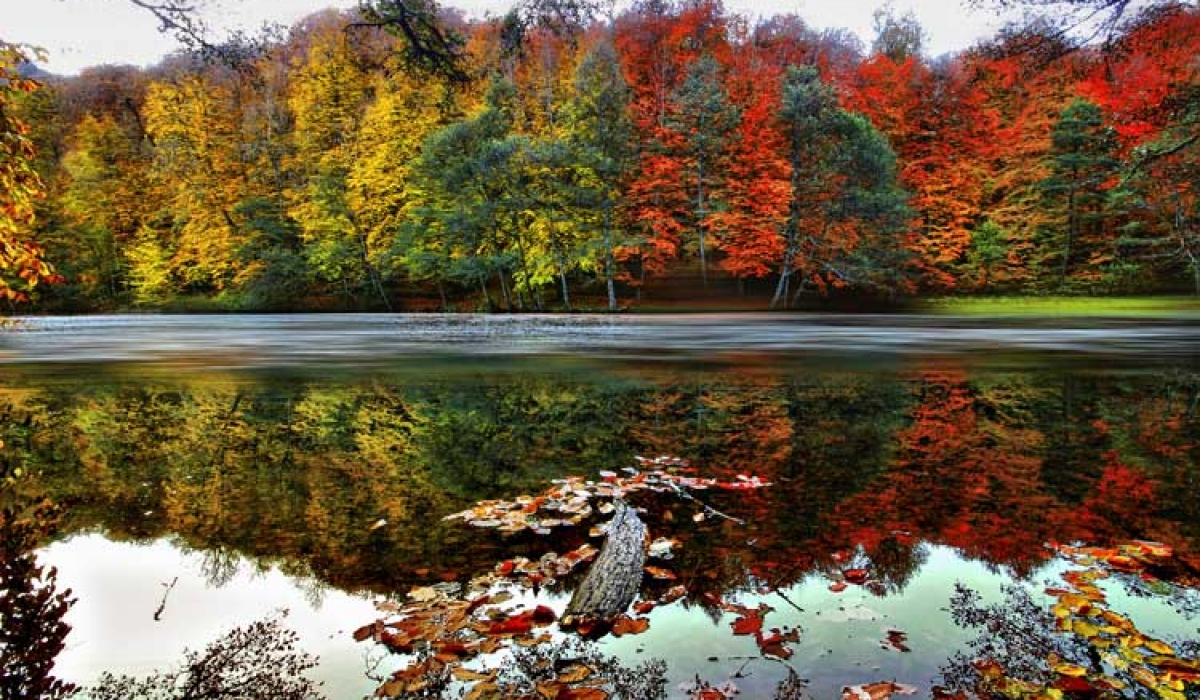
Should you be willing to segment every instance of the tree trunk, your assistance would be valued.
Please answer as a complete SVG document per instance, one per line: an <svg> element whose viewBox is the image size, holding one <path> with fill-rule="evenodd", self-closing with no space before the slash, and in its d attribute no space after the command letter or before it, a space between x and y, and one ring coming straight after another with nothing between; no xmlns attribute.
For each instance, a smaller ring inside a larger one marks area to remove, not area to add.
<svg viewBox="0 0 1200 700"><path fill-rule="evenodd" d="M563 304L566 311L570 311L572 310L567 281L566 268L560 256L559 268L559 272Z"/></svg>
<svg viewBox="0 0 1200 700"><path fill-rule="evenodd" d="M701 267L702 287L708 289L705 230L705 224L706 212L704 194L704 173L703 160L699 159L697 166L697 221L700 263Z"/></svg>
<svg viewBox="0 0 1200 700"><path fill-rule="evenodd" d="M622 501L617 500L615 513L608 527L607 537L600 552L572 597L563 615L562 624L569 627L587 619L608 619L623 613L634 600L642 580L648 530L634 510Z"/></svg>
<svg viewBox="0 0 1200 700"><path fill-rule="evenodd" d="M1065 286L1068 272L1073 238L1075 233L1076 220L1075 192L1073 188L1068 191L1068 223L1064 246L1063 255L1060 272L1059 287Z"/></svg>
<svg viewBox="0 0 1200 700"><path fill-rule="evenodd" d="M617 304L614 279L615 271L615 261L612 241L611 220L611 212L606 208L604 215L605 257L605 273L608 301L608 309L611 313L617 310Z"/></svg>
<svg viewBox="0 0 1200 700"><path fill-rule="evenodd" d="M498 269L497 274L502 292L506 311L513 311L513 306L509 290L503 270L504 269Z"/></svg>
<svg viewBox="0 0 1200 700"><path fill-rule="evenodd" d="M485 308L489 313L493 308L493 303L487 288L486 281L486 274L481 274L478 279L483 298L485 302Z"/></svg>

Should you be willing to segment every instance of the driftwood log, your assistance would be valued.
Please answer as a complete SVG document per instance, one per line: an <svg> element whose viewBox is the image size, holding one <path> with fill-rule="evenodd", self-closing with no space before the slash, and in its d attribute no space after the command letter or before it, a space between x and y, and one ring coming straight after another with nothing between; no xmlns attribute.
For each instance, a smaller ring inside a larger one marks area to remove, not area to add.
<svg viewBox="0 0 1200 700"><path fill-rule="evenodd" d="M608 619L623 613L633 601L641 584L649 531L634 510L620 499L614 502L616 509L608 528L607 537L598 555L571 599L562 618L563 625L571 626L587 619Z"/></svg>

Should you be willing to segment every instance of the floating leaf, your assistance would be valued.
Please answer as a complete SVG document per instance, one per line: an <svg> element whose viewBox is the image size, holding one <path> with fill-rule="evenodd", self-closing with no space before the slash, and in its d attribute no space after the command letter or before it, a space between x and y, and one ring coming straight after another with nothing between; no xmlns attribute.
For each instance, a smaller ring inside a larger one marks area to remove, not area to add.
<svg viewBox="0 0 1200 700"><path fill-rule="evenodd" d="M659 538L651 542L646 555L653 558L668 559L672 557L672 549L679 544L679 541L673 538Z"/></svg>
<svg viewBox="0 0 1200 700"><path fill-rule="evenodd" d="M858 568L844 570L843 575L845 581L852 584L864 584L868 579L869 573L866 569Z"/></svg>
<svg viewBox="0 0 1200 700"><path fill-rule="evenodd" d="M890 682L879 682L868 684L844 687L842 691L842 700L885 700L894 694L911 695L917 692L916 687Z"/></svg>
<svg viewBox="0 0 1200 700"><path fill-rule="evenodd" d="M763 615L767 609L761 608L757 610L748 610L730 623L734 635L751 635L760 633L763 626Z"/></svg>
<svg viewBox="0 0 1200 700"><path fill-rule="evenodd" d="M652 566L644 566L645 573L655 579L662 580L674 580L678 577L673 572L664 568Z"/></svg>
<svg viewBox="0 0 1200 700"><path fill-rule="evenodd" d="M902 652L910 652L911 650L906 644L907 636L904 632L896 630L888 630L884 645L884 648L890 648Z"/></svg>
<svg viewBox="0 0 1200 700"><path fill-rule="evenodd" d="M469 682L494 680L499 672L495 670L485 673L471 670L460 667L456 667L451 670L452 675L459 681Z"/></svg>
<svg viewBox="0 0 1200 700"><path fill-rule="evenodd" d="M617 637L632 634L639 634L645 632L649 627L649 620L645 618L632 618L622 615L614 619L612 625L612 634Z"/></svg>
<svg viewBox="0 0 1200 700"><path fill-rule="evenodd" d="M1082 677L1087 675L1087 669L1081 666L1065 663L1059 663L1051 666L1052 670L1060 675L1074 677Z"/></svg>

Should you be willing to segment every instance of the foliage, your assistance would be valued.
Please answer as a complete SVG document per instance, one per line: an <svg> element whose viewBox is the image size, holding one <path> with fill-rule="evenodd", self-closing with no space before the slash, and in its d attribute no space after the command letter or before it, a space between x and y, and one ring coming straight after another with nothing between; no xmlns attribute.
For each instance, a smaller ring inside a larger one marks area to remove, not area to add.
<svg viewBox="0 0 1200 700"><path fill-rule="evenodd" d="M1059 12L1012 25L974 49L935 59L923 55L924 30L913 16L880 9L869 51L837 33L815 31L790 14L750 21L713 2L646 1L607 16L597 2L527 0L502 17L467 20L434 0L364 0L355 11L319 13L297 24L292 32L214 45L181 3L142 2L194 49L158 70L98 68L40 89L17 68L27 51L5 48L6 217L0 237L6 296L58 309L170 306L175 297L202 298L237 309L619 309L623 303L749 295L747 304L793 305L804 295L885 298L908 294L1200 292L1196 192L1200 11L1189 4L1030 0L979 3ZM69 284L36 285L54 278L52 262Z"/></svg>
<svg viewBox="0 0 1200 700"><path fill-rule="evenodd" d="M96 686L88 688L88 695L99 700L193 700L234 696L238 697L289 700L317 700L320 696L316 685L305 677L305 673L316 665L316 659L297 649L297 634L283 625L280 614L232 630L206 647L203 652L185 651L183 664L176 670L156 672L142 679L104 674Z"/></svg>
<svg viewBox="0 0 1200 700"><path fill-rule="evenodd" d="M35 550L58 526L59 510L45 497L36 493L41 489L34 474L29 473L29 464L13 447L0 438L0 698L7 700L45 699L50 700L72 697L76 687L53 676L56 656L65 648L66 638L72 627L63 620L74 601L70 590L59 590L57 583L57 571L38 563ZM10 439L16 437L9 429L3 437Z"/></svg>
<svg viewBox="0 0 1200 700"><path fill-rule="evenodd" d="M1129 618L1108 608L1106 595L1097 584L1115 575L1157 580L1156 574L1174 566L1172 549L1160 543L1137 541L1110 548L1079 548L1060 545L1059 550L1079 566L1061 574L1068 587L1046 589L1054 601L1048 610L1037 604L1025 588L1009 587L1004 603L983 605L978 594L959 584L951 604L956 623L985 630L983 636L971 643L972 658L959 653L944 671L953 688L983 698L995 693L1012 698L1061 698L1067 695L1087 694L1102 697L1142 697L1145 690L1167 700L1182 700L1200 679L1200 660L1180 654L1167 642L1142 633Z"/></svg>
<svg viewBox="0 0 1200 700"><path fill-rule="evenodd" d="M23 75L20 70L29 59L28 51L24 47L0 41L0 276L0 296L10 301L27 301L29 291L42 280L53 278L52 268L45 262L42 249L30 240L28 228L35 220L35 202L45 197L45 184L34 166L36 150L29 136L29 126L18 114L19 99L41 88L40 83Z"/></svg>

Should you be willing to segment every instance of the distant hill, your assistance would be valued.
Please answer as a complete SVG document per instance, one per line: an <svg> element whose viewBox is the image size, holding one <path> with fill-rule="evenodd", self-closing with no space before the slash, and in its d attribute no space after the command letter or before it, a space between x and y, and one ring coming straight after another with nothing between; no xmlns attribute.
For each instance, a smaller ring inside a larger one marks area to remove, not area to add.
<svg viewBox="0 0 1200 700"><path fill-rule="evenodd" d="M21 77L43 81L57 80L60 76L44 69L32 62L22 62L17 68L18 73Z"/></svg>

